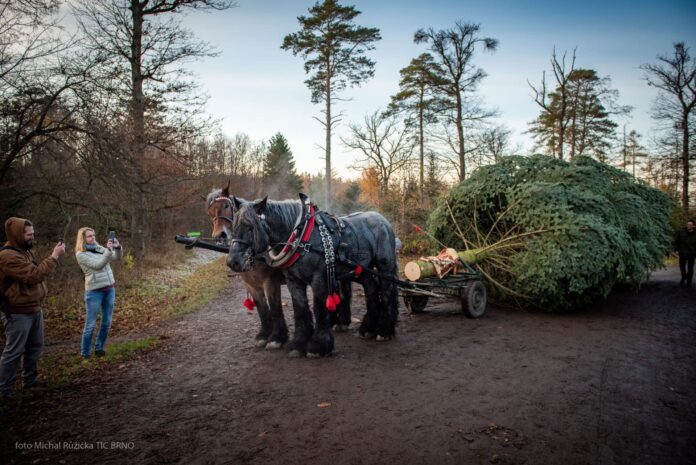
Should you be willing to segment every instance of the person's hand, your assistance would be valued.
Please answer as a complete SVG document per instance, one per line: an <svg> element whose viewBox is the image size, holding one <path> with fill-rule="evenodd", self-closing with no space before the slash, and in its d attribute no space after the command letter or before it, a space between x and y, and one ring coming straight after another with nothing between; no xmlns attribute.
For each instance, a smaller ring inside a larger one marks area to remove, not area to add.
<svg viewBox="0 0 696 465"><path fill-rule="evenodd" d="M119 243L118 239L113 239L113 247L117 249L121 247L120 242Z"/></svg>
<svg viewBox="0 0 696 465"><path fill-rule="evenodd" d="M109 238L106 245L109 250L113 249L114 245L114 240L110 239Z"/></svg>
<svg viewBox="0 0 696 465"><path fill-rule="evenodd" d="M65 253L65 245L61 240L54 248L52 253L51 256L56 260Z"/></svg>

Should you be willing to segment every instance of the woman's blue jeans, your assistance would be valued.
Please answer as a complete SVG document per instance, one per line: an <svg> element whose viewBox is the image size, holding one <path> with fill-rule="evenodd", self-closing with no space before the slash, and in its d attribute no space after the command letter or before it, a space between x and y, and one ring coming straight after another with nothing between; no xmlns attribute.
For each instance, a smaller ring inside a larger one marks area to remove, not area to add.
<svg viewBox="0 0 696 465"><path fill-rule="evenodd" d="M107 291L85 291L86 319L82 337L81 352L81 356L89 356L91 351L91 346L92 338L96 325L98 315L101 308L101 325L96 339L95 350L103 350L105 345L112 319L115 297L115 288L112 288Z"/></svg>

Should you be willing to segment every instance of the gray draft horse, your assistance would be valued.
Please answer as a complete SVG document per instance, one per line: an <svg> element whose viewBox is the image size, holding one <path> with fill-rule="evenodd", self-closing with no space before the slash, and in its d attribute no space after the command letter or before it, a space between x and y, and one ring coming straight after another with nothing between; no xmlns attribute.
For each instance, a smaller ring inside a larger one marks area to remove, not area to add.
<svg viewBox="0 0 696 465"><path fill-rule="evenodd" d="M397 272L395 238L391 225L383 216L375 212L362 212L340 218L329 237L318 228L314 228L300 247L301 252L294 263L283 271L293 302L295 329L293 339L287 344L291 355L323 356L332 352L334 343L330 320L325 303L330 295L330 287L325 252L329 240L339 259L335 263L336 275L351 276L363 285L366 295L367 311L359 330L362 336L377 335L379 340L388 340L394 335L398 311L397 289L394 282ZM258 200L248 203L234 198L234 210L227 264L235 271L247 272L259 256L267 259L286 247L304 215L308 223L311 216L322 216L321 224L328 224L333 220L322 212L308 214L302 201L292 200L278 201ZM312 288L315 331L313 325L307 295L307 285ZM368 272L356 273L358 269L376 270L383 278Z"/></svg>
<svg viewBox="0 0 696 465"><path fill-rule="evenodd" d="M286 282L282 270L269 267L263 260L257 260L247 269L239 274L256 305L261 327L255 338L255 346L272 350L280 349L288 340L288 329L283 313L280 286ZM214 189L207 195L206 202L207 212L211 220L213 228L212 237L221 242L226 243L231 234L230 228L232 224L233 204L228 184L224 189ZM337 332L347 331L351 322L351 313L350 308L351 294L350 283L341 282L342 300L336 313L332 315L332 325Z"/></svg>

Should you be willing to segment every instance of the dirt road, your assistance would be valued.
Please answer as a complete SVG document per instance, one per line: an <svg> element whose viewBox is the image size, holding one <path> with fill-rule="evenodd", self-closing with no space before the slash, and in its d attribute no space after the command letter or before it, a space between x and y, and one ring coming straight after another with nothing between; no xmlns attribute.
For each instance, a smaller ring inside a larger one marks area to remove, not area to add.
<svg viewBox="0 0 696 465"><path fill-rule="evenodd" d="M35 396L29 403L7 407L0 430L1 463L102 464L351 464L696 464L696 290L679 289L675 268L656 273L638 294L622 289L597 308L573 315L554 315L491 307L481 320L466 319L453 302L428 307L429 313L415 316L401 314L396 340L385 343L361 340L355 331L336 335L335 355L321 360L289 359L284 354L252 348L257 319L241 310L242 290L238 281L199 312L168 323L162 330L168 337L165 347L111 372L103 381ZM358 317L364 306L356 301Z"/></svg>

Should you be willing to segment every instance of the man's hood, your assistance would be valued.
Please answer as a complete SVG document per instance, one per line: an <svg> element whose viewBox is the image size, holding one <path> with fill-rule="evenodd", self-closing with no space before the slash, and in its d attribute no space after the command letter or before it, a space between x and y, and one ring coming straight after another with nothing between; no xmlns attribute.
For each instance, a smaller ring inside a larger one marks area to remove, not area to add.
<svg viewBox="0 0 696 465"><path fill-rule="evenodd" d="M25 249L26 243L24 237L24 229L28 222L28 220L22 218L12 217L5 221L5 233L7 240L6 245L16 247L20 249Z"/></svg>

